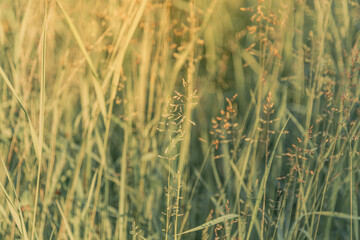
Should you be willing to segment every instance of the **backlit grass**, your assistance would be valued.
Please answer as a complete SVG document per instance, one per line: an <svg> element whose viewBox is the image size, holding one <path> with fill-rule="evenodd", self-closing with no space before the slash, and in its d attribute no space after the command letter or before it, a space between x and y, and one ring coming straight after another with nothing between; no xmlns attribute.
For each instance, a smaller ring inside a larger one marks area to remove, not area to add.
<svg viewBox="0 0 360 240"><path fill-rule="evenodd" d="M359 75L360 6L358 2L341 0L288 1L272 0L165 0L79 1L59 0L2 0L0 7L0 239L232 239L359 239L360 160L358 147L360 130Z"/></svg>

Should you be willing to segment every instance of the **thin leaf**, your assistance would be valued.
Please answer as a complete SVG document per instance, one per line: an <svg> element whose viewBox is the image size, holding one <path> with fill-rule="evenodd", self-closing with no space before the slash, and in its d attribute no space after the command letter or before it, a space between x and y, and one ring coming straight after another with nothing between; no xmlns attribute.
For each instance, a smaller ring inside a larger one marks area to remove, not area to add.
<svg viewBox="0 0 360 240"><path fill-rule="evenodd" d="M46 59L45 60L46 52L46 19L47 17L46 10L45 8L45 13L43 29L42 53L42 71L41 78L40 97L40 101L39 124L39 149L38 164L38 168L36 186L35 201L34 206L33 221L32 228L31 239L34 239L35 230L36 222L37 207L39 191L40 187L40 177L42 161L42 155L43 139L44 123L45 111L44 113L45 105L45 85L46 65L45 67Z"/></svg>
<svg viewBox="0 0 360 240"><path fill-rule="evenodd" d="M97 174L97 172L95 172L95 173L92 180L90 187L90 190L88 196L87 201L81 213L81 219L83 220L85 217L85 215L89 208L91 202L92 196L94 192L95 185Z"/></svg>
<svg viewBox="0 0 360 240"><path fill-rule="evenodd" d="M10 200L10 196L7 193L4 187L0 181L0 186L4 193L5 194L8 205L10 204L9 208L14 219L14 221L16 221L15 218L19 219L19 221L15 223L19 229L19 230L22 235L23 239L28 240L27 232L26 229L23 216L20 209L16 210L15 206L13 204ZM20 202L18 197L16 191L9 173L2 158L1 157L1 162L10 185L13 190L17 202Z"/></svg>
<svg viewBox="0 0 360 240"><path fill-rule="evenodd" d="M1 182L0 183L0 187L5 195L6 197L7 204L14 221L23 239L28 240L27 232L25 226L22 215L18 213L19 210L17 211L15 206L14 206L10 200L10 198Z"/></svg>
<svg viewBox="0 0 360 240"><path fill-rule="evenodd" d="M15 223L17 227L20 232L21 236L22 234L22 229L20 219L16 210L13 205L12 205L8 199L7 200L6 199L7 203L7 204L12 216Z"/></svg>
<svg viewBox="0 0 360 240"><path fill-rule="evenodd" d="M177 234L177 236L193 232L201 230L215 225L226 221L234 218L238 218L240 216L236 214L227 214L229 215L222 216L210 221L199 226L186 231L181 233Z"/></svg>

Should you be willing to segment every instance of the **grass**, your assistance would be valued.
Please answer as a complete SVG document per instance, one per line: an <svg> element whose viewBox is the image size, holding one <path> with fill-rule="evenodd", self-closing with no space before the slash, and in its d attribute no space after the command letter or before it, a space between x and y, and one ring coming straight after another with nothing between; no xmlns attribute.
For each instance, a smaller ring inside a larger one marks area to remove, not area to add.
<svg viewBox="0 0 360 240"><path fill-rule="evenodd" d="M276 0L224 1L216 0L160 1L148 0L100 1L36 0L22 1L2 0L0 6L0 126L0 239L241 239L360 239L359 221L360 177L359 136L360 132L359 39L360 5L355 1L282 1Z"/></svg>

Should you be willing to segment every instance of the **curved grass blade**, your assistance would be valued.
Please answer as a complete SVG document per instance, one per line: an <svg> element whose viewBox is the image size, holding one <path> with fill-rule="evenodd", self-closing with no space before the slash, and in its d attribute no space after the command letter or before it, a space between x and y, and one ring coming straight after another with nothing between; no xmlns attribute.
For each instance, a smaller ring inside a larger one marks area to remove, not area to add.
<svg viewBox="0 0 360 240"><path fill-rule="evenodd" d="M224 222L231 219L237 218L240 216L236 214L227 214L229 215L222 216L210 221L199 226L186 231L178 234L176 235L178 236L189 233L197 231L213 226L222 222Z"/></svg>

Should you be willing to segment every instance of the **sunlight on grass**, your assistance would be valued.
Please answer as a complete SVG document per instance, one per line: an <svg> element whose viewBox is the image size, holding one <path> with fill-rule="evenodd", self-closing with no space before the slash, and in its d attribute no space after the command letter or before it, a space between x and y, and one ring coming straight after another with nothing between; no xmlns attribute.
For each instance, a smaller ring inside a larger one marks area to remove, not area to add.
<svg viewBox="0 0 360 240"><path fill-rule="evenodd" d="M359 147L360 126L359 79L360 4L355 1L335 0L298 1L262 0L177 0L100 1L38 0L20 1L4 0L0 2L0 139L0 239L205 239L343 239L360 240L359 215L360 160Z"/></svg>

